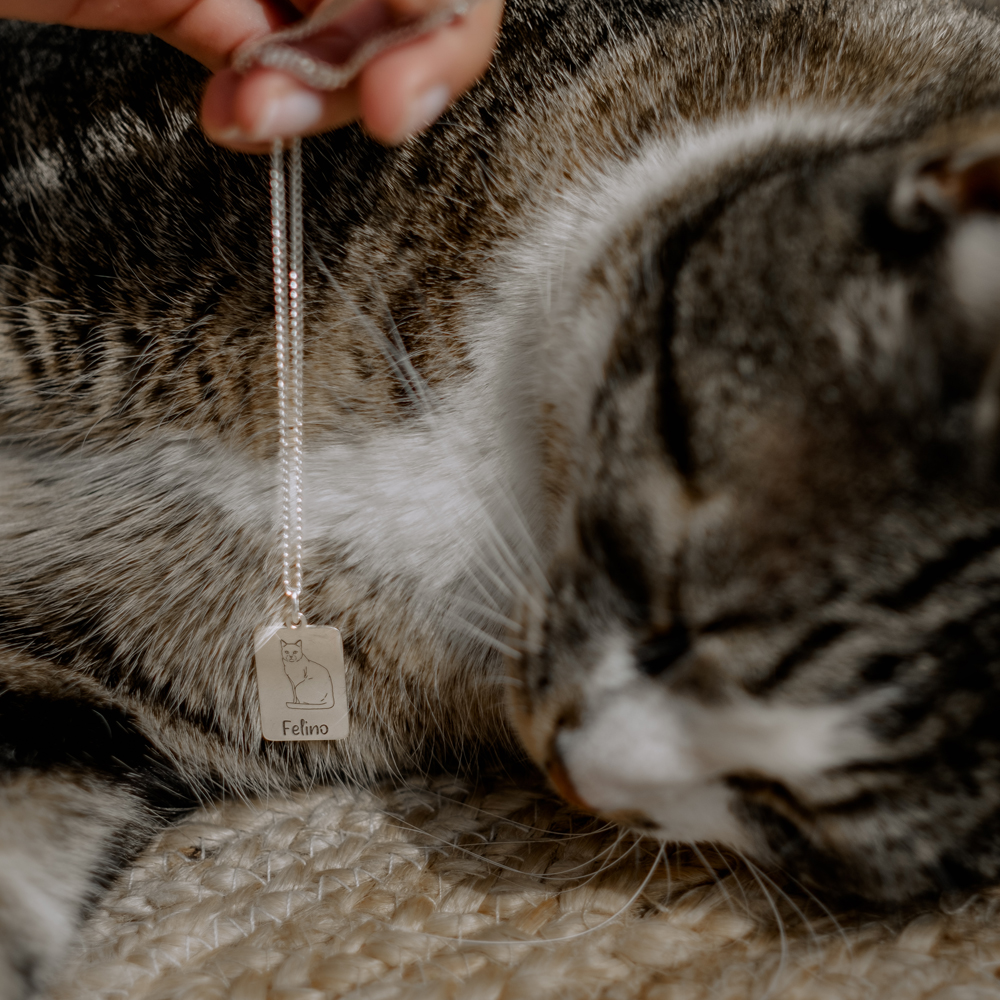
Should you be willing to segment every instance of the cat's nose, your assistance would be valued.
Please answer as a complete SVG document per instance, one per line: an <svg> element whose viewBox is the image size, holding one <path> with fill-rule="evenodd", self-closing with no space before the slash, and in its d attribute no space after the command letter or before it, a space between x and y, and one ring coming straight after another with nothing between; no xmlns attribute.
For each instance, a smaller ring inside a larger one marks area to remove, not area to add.
<svg viewBox="0 0 1000 1000"><path fill-rule="evenodd" d="M570 804L588 812L595 812L594 808L585 801L576 790L557 748L553 746L547 769L548 778L557 792Z"/></svg>

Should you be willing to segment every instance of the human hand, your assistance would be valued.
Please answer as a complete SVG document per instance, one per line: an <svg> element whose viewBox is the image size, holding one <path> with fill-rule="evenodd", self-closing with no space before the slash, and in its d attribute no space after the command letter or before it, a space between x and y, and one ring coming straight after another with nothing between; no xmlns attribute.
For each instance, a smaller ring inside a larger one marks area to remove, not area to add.
<svg viewBox="0 0 1000 1000"><path fill-rule="evenodd" d="M346 89L319 94L280 71L258 68L242 76L227 68L232 53L245 42L268 33L294 20L294 10L281 0L59 0L0 0L0 16L89 28L155 34L203 63L215 72L206 89L202 109L202 126L211 140L243 151L265 151L273 138L316 134L359 119L371 135L387 143L399 142L432 123L446 107L483 73L493 53L503 0L481 0L462 18L377 56ZM447 0L360 0L335 23L347 39L359 40L388 24L413 18L444 6ZM315 9L322 0L290 0L301 14Z"/></svg>

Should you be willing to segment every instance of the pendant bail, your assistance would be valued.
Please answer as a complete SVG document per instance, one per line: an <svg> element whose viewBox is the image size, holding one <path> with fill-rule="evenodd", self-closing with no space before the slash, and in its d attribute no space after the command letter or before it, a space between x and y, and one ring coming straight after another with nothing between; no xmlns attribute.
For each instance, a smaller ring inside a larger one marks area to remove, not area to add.
<svg viewBox="0 0 1000 1000"><path fill-rule="evenodd" d="M304 613L297 610L292 616L284 618L284 627L292 630L309 628L308 621Z"/></svg>

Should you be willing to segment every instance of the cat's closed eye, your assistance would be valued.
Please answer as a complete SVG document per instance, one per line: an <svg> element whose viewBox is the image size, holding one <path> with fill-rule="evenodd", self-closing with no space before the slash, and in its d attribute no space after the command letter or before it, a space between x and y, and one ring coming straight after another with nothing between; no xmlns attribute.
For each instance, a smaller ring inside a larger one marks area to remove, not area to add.
<svg viewBox="0 0 1000 1000"><path fill-rule="evenodd" d="M989 721L998 707L1000 672L1000 490L995 445L1000 416L1000 297L1000 121L987 115L872 151L806 152L741 173L738 189L677 229L669 207L648 217L631 266L657 275L646 287L652 306L628 317L609 340L609 359L578 446L599 476L582 475L566 489L562 512L566 542L548 570L553 587L544 604L527 605L528 631L538 637L515 666L515 713L538 760L573 800L671 839L705 839L793 865L796 873L829 890L895 900L950 885L972 884L1000 858L1000 787L990 775L1000 767Z"/></svg>

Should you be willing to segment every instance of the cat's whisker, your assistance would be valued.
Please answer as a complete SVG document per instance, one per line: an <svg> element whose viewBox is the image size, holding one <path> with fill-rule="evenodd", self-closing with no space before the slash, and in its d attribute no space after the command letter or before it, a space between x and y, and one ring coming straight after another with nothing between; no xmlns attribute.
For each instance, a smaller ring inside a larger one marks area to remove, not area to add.
<svg viewBox="0 0 1000 1000"><path fill-rule="evenodd" d="M783 868L777 869L787 878L793 882L808 896L810 900L822 910L824 914L832 923L844 945L848 955L853 955L853 943L834 912L806 885L800 880Z"/></svg>
<svg viewBox="0 0 1000 1000"><path fill-rule="evenodd" d="M387 299L380 285L369 284L374 296L382 307L383 317L388 333L365 314L321 261L320 265L326 277L359 319L384 347L385 352L403 386L408 386L424 405L426 418L434 420L435 408L431 403L429 386L416 369L400 334ZM535 542L520 512L520 509L506 485L492 478L489 484L493 493L504 501L507 515L515 522L522 540L527 544L531 570L537 579L545 579L537 553ZM511 572L511 579L519 583L524 568L503 533L498 530L492 519L487 518L487 528ZM480 466L489 467L488 456L477 448ZM432 316L427 322L427 330L433 331L435 324ZM467 473L463 477L467 482L469 478Z"/></svg>
<svg viewBox="0 0 1000 1000"><path fill-rule="evenodd" d="M376 284L373 278L369 279L369 287L381 308L387 334L383 330L383 335L391 344L398 371L406 380L423 403L427 411L431 413L430 387L414 366L411 355L404 343L389 303L381 284ZM427 332L431 332L436 328L432 318L426 325Z"/></svg>
<svg viewBox="0 0 1000 1000"><path fill-rule="evenodd" d="M607 822L592 830L588 830L577 833L561 834L552 834L550 829L535 826L512 819L508 816L492 812L436 790L430 790L431 794L441 800L455 805L462 806L478 814L490 817L508 825L530 832L550 834L553 839L564 840L570 840L581 839L596 836L615 828L621 829L616 823Z"/></svg>
<svg viewBox="0 0 1000 1000"><path fill-rule="evenodd" d="M639 842L635 841L625 853L613 858L611 853L618 848L627 835L626 831L622 830L614 842L607 848L585 863L581 863L578 867L582 867L607 854L607 862L602 864L594 871L589 873L585 876L577 876L583 880L575 888L585 886L603 874L619 865L634 851L638 850ZM561 869L560 875L576 869Z"/></svg>
<svg viewBox="0 0 1000 1000"><path fill-rule="evenodd" d="M732 912L736 912L733 899L723 880L709 863L707 858L699 847L697 843L692 841L688 845L699 861L705 870L710 876L724 897L728 906Z"/></svg>
<svg viewBox="0 0 1000 1000"><path fill-rule="evenodd" d="M787 891L786 891L772 878L765 872L761 868L757 868L761 875L772 887L779 898L784 898L791 908L806 927L813 944L820 945L822 941L816 932L812 923L802 909L798 905Z"/></svg>
<svg viewBox="0 0 1000 1000"><path fill-rule="evenodd" d="M454 594L451 599L469 611L482 616L495 624L502 625L507 630L517 632L520 627L518 623L507 616L459 594Z"/></svg>
<svg viewBox="0 0 1000 1000"><path fill-rule="evenodd" d="M757 883L774 916L779 934L780 946L779 962L766 991L760 999L765 1000L774 992L787 964L789 952L789 945L784 921L772 896L757 870L750 860L740 851L736 851Z"/></svg>
<svg viewBox="0 0 1000 1000"><path fill-rule="evenodd" d="M491 585L496 588L496 592L506 597L512 601L516 596L516 592L504 579L500 574L495 562L488 560L482 553L472 550L468 555L470 568L474 572L482 574Z"/></svg>
<svg viewBox="0 0 1000 1000"><path fill-rule="evenodd" d="M411 403L423 410L427 407L427 401L420 392L420 382L414 383L411 378L412 366L400 356L400 345L396 344L359 304L338 279L334 276L318 253L312 253L311 258L352 315L354 319L370 336L377 345L391 369L398 383Z"/></svg>
<svg viewBox="0 0 1000 1000"><path fill-rule="evenodd" d="M640 841L634 842L625 853L600 866L596 871L574 876L570 872L587 867L606 854L610 854L621 842L624 832L610 845L593 857L569 869L561 869L557 874L528 872L496 860L485 853L476 851L467 846L429 832L411 823L398 813L389 813L403 828L435 841L453 851L465 854L501 871L520 876L528 874L544 883L572 883L567 889L557 889L554 895L558 896L567 891L575 891L589 883L602 874L620 864L639 849ZM545 838L513 842L495 841L478 834L484 841L484 847L496 847L535 844L545 842ZM641 893L637 892L626 906L631 905ZM642 890L647 885L651 876L647 876L642 885ZM663 848L661 844L657 858L663 857ZM592 837L595 833L588 833L582 836ZM651 871L656 869L655 859Z"/></svg>
<svg viewBox="0 0 1000 1000"><path fill-rule="evenodd" d="M737 872L733 871L730 875L739 891L743 901L744 911L747 915L751 914L752 910L748 896L742 880ZM709 844L720 856L723 852L716 843L709 842Z"/></svg>
<svg viewBox="0 0 1000 1000"><path fill-rule="evenodd" d="M533 597L531 590L523 582L522 574L524 568L507 540L497 528L493 520L489 519L486 526L495 550L501 558L504 567L508 572L512 588L523 600L531 601Z"/></svg>
<svg viewBox="0 0 1000 1000"><path fill-rule="evenodd" d="M321 260L317 258L317 263L327 280L349 307L355 317L379 343L398 380L413 400L421 403L425 421L435 422L435 408L430 403L428 387L412 364L381 288L373 289L373 295L383 305L388 334L365 313ZM530 589L522 581L524 566L504 535L498 528L485 503L480 500L482 520L486 533L486 552L495 557L490 562L478 553L471 553L471 560L499 591L511 600L516 598L534 604L538 612L537 601ZM495 497L502 498L511 522L518 528L521 538L528 544L529 568L531 576L545 580L534 551L534 542L510 494L494 481L492 485ZM481 489L471 480L467 471L460 475L475 496L480 496Z"/></svg>
<svg viewBox="0 0 1000 1000"><path fill-rule="evenodd" d="M520 505L506 481L491 478L490 482L496 496L502 503L505 520L517 528L516 537L525 551L520 558L510 548L510 557L511 563L518 573L527 570L544 592L548 593L548 586L536 540L527 523ZM489 467L489 456L480 452L481 464ZM512 545L502 533L496 532L508 548ZM521 565L522 559L527 560L527 565Z"/></svg>
<svg viewBox="0 0 1000 1000"><path fill-rule="evenodd" d="M553 944L574 941L603 929L616 921L630 910L636 901L640 899L664 857L664 849L662 844L647 874L638 888L629 899L619 910L594 926L570 935L548 938L535 938L528 940L492 940L480 938L460 938L441 935L430 935L439 940L460 940L476 945L519 946L523 947L540 946L549 947Z"/></svg>
<svg viewBox="0 0 1000 1000"><path fill-rule="evenodd" d="M496 526L494 518L485 511L486 537L482 540L484 544L480 550L470 553L470 562L486 575L491 582L511 601L517 600L529 606L532 611L537 614L544 608L534 590L524 583L524 567L503 535ZM535 575L531 572L529 557L528 576ZM493 559L487 559L486 555L493 555ZM543 591L547 591L547 585Z"/></svg>
<svg viewBox="0 0 1000 1000"><path fill-rule="evenodd" d="M520 659L523 654L506 643L465 619L456 613L449 611L445 613L448 621L469 638L475 639L506 656L513 659Z"/></svg>
<svg viewBox="0 0 1000 1000"><path fill-rule="evenodd" d="M477 574L477 568L473 559L467 579L474 589L475 593L479 595L485 603L483 606L488 608L495 613L501 613L501 605L494 594L482 581ZM471 596L468 600L472 600Z"/></svg>

